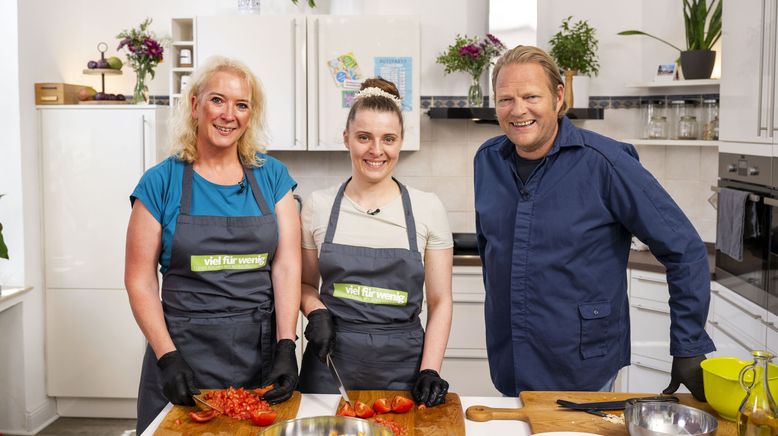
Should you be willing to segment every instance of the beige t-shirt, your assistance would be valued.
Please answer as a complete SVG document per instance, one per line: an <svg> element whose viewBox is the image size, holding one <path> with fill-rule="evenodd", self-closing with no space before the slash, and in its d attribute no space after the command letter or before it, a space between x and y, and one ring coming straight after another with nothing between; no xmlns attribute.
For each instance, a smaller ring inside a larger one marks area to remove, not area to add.
<svg viewBox="0 0 778 436"><path fill-rule="evenodd" d="M371 215L345 195L341 204L338 223L333 239L333 243L374 248L409 248L401 195L380 208L379 214ZM445 249L453 247L453 240L444 206L435 194L421 191L406 186L411 202L416 228L418 248L423 258L425 249ZM340 185L313 192L302 204L302 248L320 250L325 237L332 207Z"/></svg>

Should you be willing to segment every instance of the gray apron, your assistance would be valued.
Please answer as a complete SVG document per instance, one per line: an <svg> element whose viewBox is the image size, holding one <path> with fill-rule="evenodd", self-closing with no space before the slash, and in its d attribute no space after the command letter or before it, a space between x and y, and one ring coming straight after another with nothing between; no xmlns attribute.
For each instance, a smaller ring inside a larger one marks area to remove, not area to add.
<svg viewBox="0 0 778 436"><path fill-rule="evenodd" d="M419 319L423 298L424 270L421 255L417 246L415 222L407 189L395 180L400 188L410 249L392 248L372 248L332 243L347 182L340 187L333 204L326 234L319 255L319 269L322 277L321 300L332 314L335 326L336 340L332 356L346 389L373 390L410 390L422 359L424 332ZM305 393L339 393L327 368L309 346L304 353L300 375L299 389Z"/></svg>
<svg viewBox="0 0 778 436"><path fill-rule="evenodd" d="M258 387L263 377L269 373L275 339L273 308L273 294L270 269L278 242L276 220L267 205L252 171L243 169L262 216L191 216L193 168L187 163L184 172L180 210L173 238L171 260L162 282L162 301L167 328L176 347L194 372L196 387L221 389L231 386L251 388ZM162 392L161 374L154 351L148 346L144 357L139 391L137 433L141 433L168 403Z"/></svg>

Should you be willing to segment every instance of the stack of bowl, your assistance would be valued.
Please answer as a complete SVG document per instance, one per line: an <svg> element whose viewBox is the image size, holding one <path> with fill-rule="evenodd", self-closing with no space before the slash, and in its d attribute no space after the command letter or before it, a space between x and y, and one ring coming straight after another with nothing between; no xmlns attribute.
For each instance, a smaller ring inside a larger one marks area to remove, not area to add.
<svg viewBox="0 0 778 436"><path fill-rule="evenodd" d="M664 436L675 435L708 436L714 435L718 427L718 422L714 416L699 409L675 403L665 402L629 401L625 408L624 417L628 433L632 436Z"/></svg>

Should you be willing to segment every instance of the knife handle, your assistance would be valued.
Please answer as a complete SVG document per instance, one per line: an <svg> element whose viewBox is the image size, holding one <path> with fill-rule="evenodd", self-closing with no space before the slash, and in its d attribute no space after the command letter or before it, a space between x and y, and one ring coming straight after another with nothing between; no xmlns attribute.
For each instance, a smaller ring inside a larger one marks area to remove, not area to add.
<svg viewBox="0 0 778 436"><path fill-rule="evenodd" d="M481 422L492 420L516 420L528 422L529 418L527 413L521 408L495 408L478 405L467 407L466 414L467 418L472 421Z"/></svg>

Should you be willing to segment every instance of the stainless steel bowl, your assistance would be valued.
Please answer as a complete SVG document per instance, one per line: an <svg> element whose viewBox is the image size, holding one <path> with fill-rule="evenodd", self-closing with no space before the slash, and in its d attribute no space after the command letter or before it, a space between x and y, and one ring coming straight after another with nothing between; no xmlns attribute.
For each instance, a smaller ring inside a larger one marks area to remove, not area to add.
<svg viewBox="0 0 778 436"><path fill-rule="evenodd" d="M360 432L365 436L393 436L393 434L388 428L379 425L367 420L349 417L333 416L316 416L285 421L273 425L258 434L264 436L298 436L321 435L327 436L333 431L338 435L351 435L355 436Z"/></svg>
<svg viewBox="0 0 778 436"><path fill-rule="evenodd" d="M645 402L633 401L626 405L624 414L625 424L630 435L635 436L652 436L685 435L699 436L706 435L714 435L718 427L718 422L714 416L699 409L675 403L665 402Z"/></svg>

